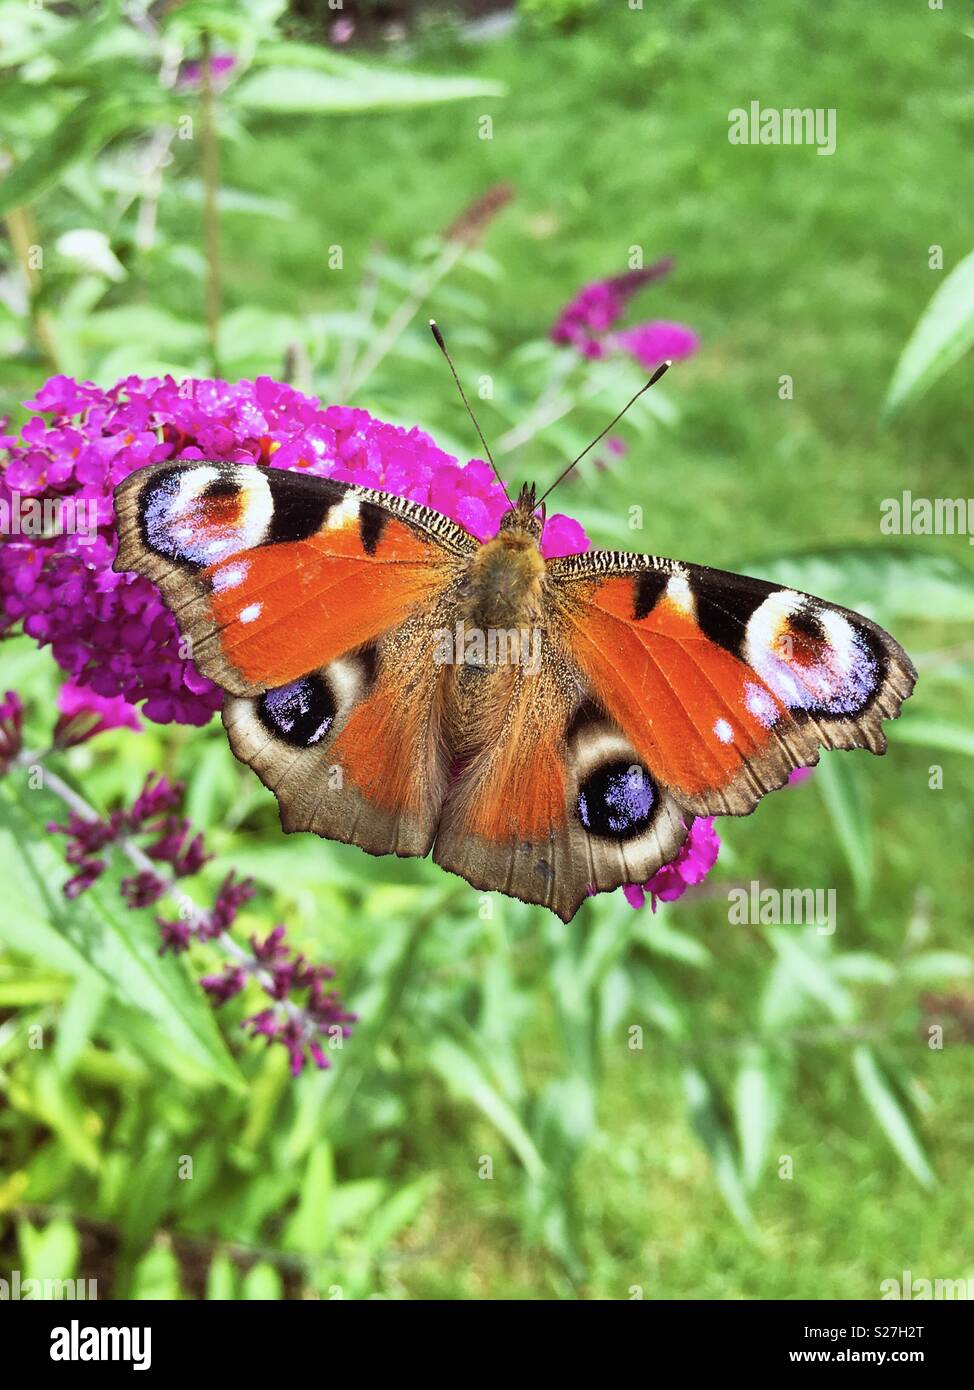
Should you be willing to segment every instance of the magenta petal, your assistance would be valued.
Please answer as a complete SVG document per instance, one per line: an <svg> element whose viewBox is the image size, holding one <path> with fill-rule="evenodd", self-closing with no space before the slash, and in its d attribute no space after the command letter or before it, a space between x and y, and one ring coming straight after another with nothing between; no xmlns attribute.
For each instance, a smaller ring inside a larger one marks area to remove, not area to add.
<svg viewBox="0 0 974 1390"><path fill-rule="evenodd" d="M544 557L550 559L585 552L590 548L590 542L581 524L575 519L562 514L555 514L548 518L545 524L541 542L541 550Z"/></svg>
<svg viewBox="0 0 974 1390"><path fill-rule="evenodd" d="M651 371L667 360L679 360L692 355L699 346L699 338L693 330L682 324L663 321L655 321L624 330L615 335L616 343L635 358L645 370Z"/></svg>
<svg viewBox="0 0 974 1390"><path fill-rule="evenodd" d="M623 892L626 899L633 909L641 909L645 903L645 892L641 885L633 884L627 884L623 886Z"/></svg>

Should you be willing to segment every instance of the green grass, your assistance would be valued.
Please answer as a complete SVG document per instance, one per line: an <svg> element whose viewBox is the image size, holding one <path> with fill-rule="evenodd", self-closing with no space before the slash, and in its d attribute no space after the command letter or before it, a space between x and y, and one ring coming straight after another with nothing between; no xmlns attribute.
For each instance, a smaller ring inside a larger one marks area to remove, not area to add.
<svg viewBox="0 0 974 1390"><path fill-rule="evenodd" d="M228 214L223 224L226 308L254 305L298 315L348 309L372 245L403 259L494 182L514 181L519 196L490 229L485 247L503 269L485 304L448 297L429 306L457 341L463 374L504 371L511 350L542 335L580 283L624 269L630 246L678 257L676 274L637 300L636 315L681 319L701 332L703 350L665 382L681 423L640 438L608 472L582 468L558 505L588 520L594 540L726 567L793 550L879 540L880 501L906 488L933 498L969 491L968 382L961 366L888 430L878 410L901 347L940 279L927 266L928 246L943 245L947 270L971 249L966 203L970 46L957 15L904 5L874 15L855 5L685 3L634 11L612 3L571 36L520 33L473 48L439 27L409 57L410 66L504 81L506 98L384 116L262 120L223 150L225 182L293 204L288 221ZM509 1143L430 1061L430 1041L468 1026L500 1075L515 1056L519 1115L542 1137L546 1087L567 1073L583 1027L561 1015L557 977L594 938L610 909L587 906L570 933L531 910L504 903L491 923L477 921L477 895L463 890L419 940L401 997L379 1033L350 1042L331 1079L288 1088L263 1056L243 1053L249 1092L239 1100L160 1077L119 1029L88 1042L72 1089L104 1168L83 1173L33 1087L35 1058L21 1059L3 1128L15 1186L0 1190L0 1208L76 1214L90 1255L100 1230L121 1288L159 1230L176 1239L185 1291L200 1292L211 1251L232 1240L263 1249L283 1268L308 1235L289 1221L316 1144L331 1143L340 1185L379 1180L391 1196L429 1178L432 1186L376 1235L354 1220L327 1256L328 1280L392 1297L483 1298L650 1298L877 1298L882 1278L970 1276L970 1052L955 1029L941 1053L924 1046L918 984L856 984L860 1013L906 1099L938 1183L927 1191L898 1161L850 1078L852 1037L809 1009L781 1030L816 1032L790 1049L792 1088L752 1201L752 1231L732 1220L686 1112L681 1069L699 1064L726 1098L773 959L765 933L728 926L722 900L685 901L660 919L711 952L705 969L666 959L628 941L621 956L633 985L619 1017L598 996L595 1128L562 1189L572 1240L548 1236ZM716 879L836 887L840 907L836 951L869 952L897 966L918 902L930 916L925 948L969 953L974 873L969 854L974 765L960 756L895 743L887 759L853 758L875 844L876 888L867 911L856 908L850 871L814 783L782 794L746 820L720 826L728 847ZM208 810L225 861L246 866L251 849L287 850L268 873L272 910L368 1000L412 922L449 883L394 864L384 885L358 850L279 839L273 803L234 767ZM461 442L471 435L445 370L417 327L418 362L389 361L356 402ZM835 107L838 151L729 145L727 112L757 99L765 106ZM198 1203L162 1177L141 1223L117 1194L154 1144L163 1154L205 1151L212 1171ZM73 769L92 797L108 802L138 778L130 741L74 755ZM135 757L191 778L201 750L221 737L215 728L201 734L147 732ZM956 679L925 677L913 702L918 712L970 719L970 665ZM141 291L149 302L198 318L198 283L163 273ZM965 635L928 612L895 633L916 653L956 644ZM644 989L651 968L692 1022L688 1037L668 1037ZM55 1028L67 986L18 960L13 978L34 980ZM513 461L516 475L551 478L562 459L549 441ZM21 687L49 693L48 660L17 647ZM965 537L928 540L930 552L970 564ZM161 221L175 232L198 213L162 200ZM489 439L505 427L487 402L480 419ZM642 1052L625 1046L630 1021L647 1029ZM344 246L345 270L327 270L329 245ZM927 790L932 762L944 765L945 790ZM642 533L625 525L631 504L646 508ZM483 295L483 283L461 270L454 285ZM794 1178L778 1178L778 1155L793 1156ZM482 1154L495 1157L494 1179L477 1177ZM794 400L778 399L781 375L794 378ZM477 138L482 114L493 116L493 140Z"/></svg>

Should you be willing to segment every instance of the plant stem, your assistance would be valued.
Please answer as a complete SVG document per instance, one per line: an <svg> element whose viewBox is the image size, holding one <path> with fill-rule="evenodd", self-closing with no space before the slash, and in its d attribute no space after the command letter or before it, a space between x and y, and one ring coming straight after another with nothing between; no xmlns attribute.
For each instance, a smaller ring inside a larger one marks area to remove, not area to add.
<svg viewBox="0 0 974 1390"><path fill-rule="evenodd" d="M40 278L37 268L31 264L31 252L38 244L38 232L29 208L21 207L10 211L3 221L26 283L30 323L38 348L46 358L55 372L60 370L57 348L49 316L36 308L36 298L40 284Z"/></svg>
<svg viewBox="0 0 974 1390"><path fill-rule="evenodd" d="M494 451L497 456L509 453L535 437L538 433L570 412L577 402L576 395L564 390L579 361L574 353L566 353L557 370L524 421L502 435L495 445ZM590 395L594 392L582 392Z"/></svg>
<svg viewBox="0 0 974 1390"><path fill-rule="evenodd" d="M203 217L204 246L207 268L206 291L206 312L208 336L213 373L219 376L219 359L218 346L221 309L221 272L219 218L217 205L219 184L219 155L215 116L215 103L211 68L212 46L210 32L204 31L202 37L201 132L202 175L204 188Z"/></svg>
<svg viewBox="0 0 974 1390"><path fill-rule="evenodd" d="M406 297L390 317L352 374L347 387L347 393L350 398L357 392L396 343L437 284L452 270L467 249L462 241L448 241L430 267L417 275Z"/></svg>

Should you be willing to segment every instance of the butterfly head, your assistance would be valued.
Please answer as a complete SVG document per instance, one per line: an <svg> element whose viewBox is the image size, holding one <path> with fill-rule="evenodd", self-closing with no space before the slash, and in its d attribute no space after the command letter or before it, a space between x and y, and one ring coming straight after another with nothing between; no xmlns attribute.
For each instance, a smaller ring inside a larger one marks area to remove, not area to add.
<svg viewBox="0 0 974 1390"><path fill-rule="evenodd" d="M500 523L500 531L513 531L525 533L536 541L540 540L545 520L545 508L543 502L539 509L536 502L536 486L532 484L524 484L518 496L517 501L502 517Z"/></svg>

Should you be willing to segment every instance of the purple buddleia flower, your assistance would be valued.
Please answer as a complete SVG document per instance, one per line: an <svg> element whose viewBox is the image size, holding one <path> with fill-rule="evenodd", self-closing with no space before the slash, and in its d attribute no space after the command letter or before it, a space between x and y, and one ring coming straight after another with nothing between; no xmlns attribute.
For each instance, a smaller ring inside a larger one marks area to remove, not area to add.
<svg viewBox="0 0 974 1390"><path fill-rule="evenodd" d="M226 1003L240 993L245 988L248 976L240 965L230 965L222 972L201 977L200 984L216 1006Z"/></svg>
<svg viewBox="0 0 974 1390"><path fill-rule="evenodd" d="M121 881L120 890L129 907L134 908L148 907L161 899L167 891L167 881L158 875L147 871L142 871Z"/></svg>
<svg viewBox="0 0 974 1390"><path fill-rule="evenodd" d="M693 354L699 346L699 338L695 332L682 324L656 320L623 330L615 335L614 342L635 358L646 371L651 373L666 360L680 360Z"/></svg>
<svg viewBox="0 0 974 1390"><path fill-rule="evenodd" d="M668 256L647 267L589 283L583 287L562 310L550 332L551 340L560 345L570 346L587 358L602 358L606 351L604 340L621 318L633 296L644 286L667 275L675 263Z"/></svg>
<svg viewBox="0 0 974 1390"><path fill-rule="evenodd" d="M54 729L53 744L61 749L76 745L110 729L125 728L138 732L144 727L135 709L120 696L110 697L100 696L90 689L69 681L60 686L56 703L61 714Z"/></svg>
<svg viewBox="0 0 974 1390"><path fill-rule="evenodd" d="M613 352L622 352L634 358L647 372L651 372L667 360L677 360L692 355L700 345L697 334L685 325L661 320L653 320L625 328L617 327L634 295L645 285L666 275L673 266L673 260L666 258L649 267L591 283L583 287L562 311L549 334L553 342L572 348L582 356L591 359L603 358Z"/></svg>
<svg viewBox="0 0 974 1390"><path fill-rule="evenodd" d="M634 909L643 907L648 893L654 913L658 901L670 902L680 898L689 887L701 883L716 863L720 847L720 842L711 817L694 819L689 835L675 857L669 864L663 866L643 885L626 885L623 890L627 900Z"/></svg>
<svg viewBox="0 0 974 1390"><path fill-rule="evenodd" d="M209 71L211 83L215 91L225 87L238 63L237 58L231 54L214 54L209 60ZM202 86L204 70L204 61L191 60L181 64L176 78L176 87L186 89L198 89Z"/></svg>
<svg viewBox="0 0 974 1390"><path fill-rule="evenodd" d="M338 993L326 987L335 975L330 967L312 964L288 942L283 924L276 925L263 940L252 935L246 948L227 934L241 906L256 894L252 879L237 879L232 871L224 879L209 910L184 895L179 880L196 873L209 859L201 833L194 834L188 820L171 814L181 799L181 786L150 776L133 804L104 817L71 809L65 825L51 824L48 829L68 838L67 859L77 870L63 885L64 895L72 900L82 896L107 870L113 853L129 858L138 871L120 880L120 893L130 910L146 909L171 896L180 902L179 917L157 916L161 953L186 954L196 942L230 957L221 971L202 976L200 984L216 1008L229 1002L251 985L262 990L270 1003L240 1023L253 1036L262 1036L285 1047L292 1073L298 1075L309 1058L319 1069L330 1065L324 1049L349 1036L356 1016L346 1011ZM9 696L0 709L0 728L6 708L20 710ZM157 872L152 863L166 866Z"/></svg>

